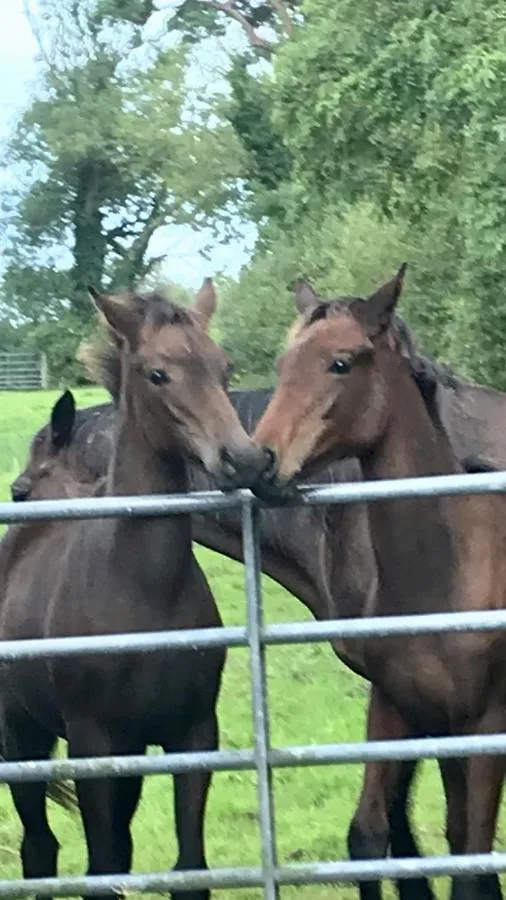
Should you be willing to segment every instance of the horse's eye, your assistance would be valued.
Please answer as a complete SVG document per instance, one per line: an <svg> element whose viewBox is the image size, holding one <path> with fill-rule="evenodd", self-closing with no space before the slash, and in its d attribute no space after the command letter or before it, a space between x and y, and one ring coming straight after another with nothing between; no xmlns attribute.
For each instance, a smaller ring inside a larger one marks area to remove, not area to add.
<svg viewBox="0 0 506 900"><path fill-rule="evenodd" d="M158 386L168 383L170 379L168 375L164 370L160 369L155 369L150 372L149 379L153 385Z"/></svg>
<svg viewBox="0 0 506 900"><path fill-rule="evenodd" d="M329 371L334 374L345 374L351 371L352 365L352 361L349 359L337 358L330 364Z"/></svg>

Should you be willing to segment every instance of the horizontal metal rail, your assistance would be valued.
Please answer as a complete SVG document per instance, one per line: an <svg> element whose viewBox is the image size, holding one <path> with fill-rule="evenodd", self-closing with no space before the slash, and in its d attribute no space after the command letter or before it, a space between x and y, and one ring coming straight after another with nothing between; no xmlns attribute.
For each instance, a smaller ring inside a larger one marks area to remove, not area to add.
<svg viewBox="0 0 506 900"><path fill-rule="evenodd" d="M189 771L247 771L256 769L254 750L240 749L151 755L95 757L15 762L0 762L0 782L12 783L74 779L83 780L95 777L127 777L138 774L145 776L176 774ZM356 742L319 745L295 746L269 750L266 755L271 768L295 768L344 764L355 764L392 759L411 760L480 756L506 754L506 733L499 734L409 739L385 741Z"/></svg>
<svg viewBox="0 0 506 900"><path fill-rule="evenodd" d="M78 896L84 894L92 896L110 891L116 893L144 892L161 893L168 891L187 891L208 888L215 889L261 887L265 884L261 867L230 867L216 869L177 871L145 874L47 878L24 880L0 880L0 898L18 898L32 896ZM350 882L375 879L409 879L424 876L438 877L448 875L482 874L506 871L506 853L474 854L458 856L434 856L430 857L364 861L339 861L302 863L275 867L273 874L275 882L281 886Z"/></svg>
<svg viewBox="0 0 506 900"><path fill-rule="evenodd" d="M276 645L326 642L330 640L360 639L453 632L460 633L505 630L506 626L506 610L483 611L425 614L405 616L375 617L275 624L261 627L259 634L262 645ZM0 662L11 662L16 660L98 654L152 652L163 650L193 650L219 646L248 647L247 629L241 625L220 628L209 628L132 633L29 639L0 641Z"/></svg>
<svg viewBox="0 0 506 900"><path fill-rule="evenodd" d="M29 501L22 504L0 503L0 523L28 522L49 519L61 520L145 516L158 516L199 512L204 513L228 509L241 508L244 503L253 503L265 507L264 503L253 497L249 490L239 490L224 494L219 491L196 492L191 494L87 498ZM401 499L417 497L463 495L506 492L506 471L485 473L430 476L417 478L391 479L374 482L356 482L327 486L303 486L297 489L293 497L289 499L279 499L274 505L291 507L299 505L321 505L339 503L373 502L388 499Z"/></svg>

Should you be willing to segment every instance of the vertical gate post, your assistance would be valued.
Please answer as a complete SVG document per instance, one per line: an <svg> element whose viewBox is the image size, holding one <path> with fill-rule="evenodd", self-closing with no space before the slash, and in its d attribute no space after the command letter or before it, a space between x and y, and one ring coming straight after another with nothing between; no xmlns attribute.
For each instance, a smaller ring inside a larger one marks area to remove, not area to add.
<svg viewBox="0 0 506 900"><path fill-rule="evenodd" d="M47 389L49 386L49 371L47 357L46 353L42 351L40 358L40 375L41 385L42 389Z"/></svg>
<svg viewBox="0 0 506 900"><path fill-rule="evenodd" d="M245 496L242 505L242 527L247 607L247 627L250 655L251 695L253 724L255 741L255 755L261 836L263 881L264 881L264 900L278 900L279 890L275 877L275 869L277 864L272 773L268 758L270 743L269 718L265 658L265 648L261 641L261 631L263 623L263 612L260 576L260 555L258 521L259 512L254 503L253 495L248 492Z"/></svg>

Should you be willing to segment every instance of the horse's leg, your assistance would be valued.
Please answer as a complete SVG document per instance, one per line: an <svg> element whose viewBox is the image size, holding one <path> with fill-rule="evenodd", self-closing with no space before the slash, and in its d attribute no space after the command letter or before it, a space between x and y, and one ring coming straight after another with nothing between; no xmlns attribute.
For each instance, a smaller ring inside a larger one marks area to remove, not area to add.
<svg viewBox="0 0 506 900"><path fill-rule="evenodd" d="M400 761L390 760L366 764L360 801L348 833L348 851L351 859L380 859L386 856L390 840L390 816L393 808L399 826L399 811L394 808L397 789L402 783L402 777L411 774ZM377 688L372 687L368 713L367 740L399 739L411 735L411 730L400 714ZM432 896L426 878L407 880L402 886L402 900L426 900ZM360 882L359 888L361 900L381 900L381 883L377 881ZM397 802L403 803L402 792ZM411 779L406 778L408 789Z"/></svg>
<svg viewBox="0 0 506 900"><path fill-rule="evenodd" d="M13 783L10 787L12 798L23 827L23 836L21 846L22 871L25 878L54 877L57 873L58 842L48 823L46 807L46 792L47 786L45 782ZM44 729L27 714L25 710L16 708L2 711L2 740L4 757L7 761L38 760L49 759L57 738Z"/></svg>
<svg viewBox="0 0 506 900"><path fill-rule="evenodd" d="M141 795L142 779L139 775L126 778L96 778L77 781L77 794L85 833L88 852L88 875L129 874L132 861L132 842L130 825ZM139 741L135 741L124 732L120 735L113 735L103 726L89 720L70 721L67 728L69 744L69 753L71 757L142 754L146 747ZM110 900L113 892L94 896L100 900Z"/></svg>
<svg viewBox="0 0 506 900"><path fill-rule="evenodd" d="M467 829L467 776L466 759L453 758L439 760L439 765L444 787L446 799L446 836L451 854L458 855L465 852ZM453 897L456 883L452 878L451 896Z"/></svg>
<svg viewBox="0 0 506 900"><path fill-rule="evenodd" d="M464 850L467 854L492 852L496 830L498 813L504 776L505 758L500 756L478 756L467 759L467 831ZM502 900L502 893L498 876L493 874L467 876L453 879L452 900ZM480 723L477 733L489 733L504 732L506 728L505 711L501 708L489 710Z"/></svg>
<svg viewBox="0 0 506 900"><path fill-rule="evenodd" d="M446 835L452 855L462 854L465 850L466 834L466 801L467 793L465 760L457 759L438 760L445 791L447 808L446 819ZM415 776L417 761L407 761L402 764L399 783L389 817L391 833L391 851L393 857L421 857L407 815L408 807L408 797ZM397 886L401 900L409 899L409 881L399 880ZM420 879L420 898L426 896L428 900L434 896L426 879Z"/></svg>
<svg viewBox="0 0 506 900"><path fill-rule="evenodd" d="M406 760L399 762L398 778L392 803L388 816L390 831L390 847L392 857L403 858L413 858L422 856L413 833L408 815L409 807L409 795L412 789L418 767L418 760ZM431 900L434 896L427 879L421 878L413 880L398 879L396 885L401 900L408 900L415 897L419 900Z"/></svg>
<svg viewBox="0 0 506 900"><path fill-rule="evenodd" d="M174 795L176 828L179 852L175 870L194 869L207 869L204 842L204 820L207 797L211 781L211 772L196 771L174 775ZM180 744L176 745L171 741L164 745L165 752L184 751L197 751L214 750L218 748L218 723L214 710L206 719L193 726ZM191 891L172 892L172 900L208 900L211 892L207 889Z"/></svg>

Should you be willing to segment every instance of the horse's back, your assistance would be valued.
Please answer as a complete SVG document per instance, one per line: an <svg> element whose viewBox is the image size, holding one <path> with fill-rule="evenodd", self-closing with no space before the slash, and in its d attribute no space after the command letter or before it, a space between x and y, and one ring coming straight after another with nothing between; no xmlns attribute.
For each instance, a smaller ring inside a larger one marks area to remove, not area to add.
<svg viewBox="0 0 506 900"><path fill-rule="evenodd" d="M506 470L506 394L482 385L460 382L457 387L439 387L437 398L440 415L451 442L455 454L459 459L474 458L495 469Z"/></svg>

